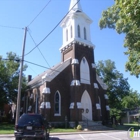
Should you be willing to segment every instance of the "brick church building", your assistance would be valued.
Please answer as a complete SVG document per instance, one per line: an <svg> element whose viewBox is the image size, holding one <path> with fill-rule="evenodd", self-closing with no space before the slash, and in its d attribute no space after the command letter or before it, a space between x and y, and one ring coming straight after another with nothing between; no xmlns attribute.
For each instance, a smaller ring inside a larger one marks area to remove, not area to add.
<svg viewBox="0 0 140 140"><path fill-rule="evenodd" d="M26 112L31 111L29 112L39 113L43 114L49 122L58 123L64 122L66 118L70 125L70 126L74 126L75 122L81 122L85 120L96 121L106 121L109 117L109 113L108 96L106 95L106 91L107 87L98 76L96 73L96 67L94 59L94 46L91 41L90 34L90 25L92 21L83 11L79 1L79 4L77 0L71 0L69 9L69 13L61 23L61 25L63 32L63 43L59 50L60 50L61 54L61 62L48 70L39 75L33 79L29 76L28 88L27 92L24 97L23 104L22 102L23 111Z"/></svg>

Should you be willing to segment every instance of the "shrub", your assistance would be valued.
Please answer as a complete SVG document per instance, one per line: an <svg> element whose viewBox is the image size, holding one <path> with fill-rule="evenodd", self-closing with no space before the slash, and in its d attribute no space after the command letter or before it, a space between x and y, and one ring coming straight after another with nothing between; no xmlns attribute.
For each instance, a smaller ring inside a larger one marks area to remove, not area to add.
<svg viewBox="0 0 140 140"><path fill-rule="evenodd" d="M82 126L80 125L78 125L77 128L77 130L82 130Z"/></svg>

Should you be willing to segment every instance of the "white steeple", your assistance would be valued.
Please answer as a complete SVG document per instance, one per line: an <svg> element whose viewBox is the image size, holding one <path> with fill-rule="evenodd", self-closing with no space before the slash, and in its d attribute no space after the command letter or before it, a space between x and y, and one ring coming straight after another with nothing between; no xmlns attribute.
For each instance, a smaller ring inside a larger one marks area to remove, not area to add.
<svg viewBox="0 0 140 140"><path fill-rule="evenodd" d="M72 8L72 10L77 11L77 10L82 11L82 6L81 8L80 2L77 2L80 0L71 0L70 7L69 8L69 12ZM75 5L75 6L74 7L74 5Z"/></svg>
<svg viewBox="0 0 140 140"><path fill-rule="evenodd" d="M90 47L94 47L94 46L91 41L90 34L90 25L92 22L92 20L84 13L80 4L81 3L77 1L79 0L71 0L69 9L70 11L69 13L61 23L61 27L63 28L63 44L61 48L60 49L61 52L66 49L68 45L74 42L74 43L77 42L84 45L85 47L85 45Z"/></svg>

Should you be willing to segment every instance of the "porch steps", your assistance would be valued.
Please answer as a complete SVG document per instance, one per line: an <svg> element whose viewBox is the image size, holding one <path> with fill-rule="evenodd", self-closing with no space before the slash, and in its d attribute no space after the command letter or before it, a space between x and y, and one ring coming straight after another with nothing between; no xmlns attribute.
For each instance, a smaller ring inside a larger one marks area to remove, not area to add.
<svg viewBox="0 0 140 140"><path fill-rule="evenodd" d="M110 130L113 129L106 126L102 125L102 123L101 122L89 121L87 122L83 122L82 125L83 130L87 131L90 130Z"/></svg>

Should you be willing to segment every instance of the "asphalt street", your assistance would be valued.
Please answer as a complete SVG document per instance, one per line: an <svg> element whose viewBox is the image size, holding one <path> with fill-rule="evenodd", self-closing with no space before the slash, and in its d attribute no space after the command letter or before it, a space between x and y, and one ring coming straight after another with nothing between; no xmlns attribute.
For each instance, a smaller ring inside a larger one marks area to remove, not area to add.
<svg viewBox="0 0 140 140"><path fill-rule="evenodd" d="M50 140L130 140L127 135L127 131L103 131L99 132L91 131L90 132L86 132L72 133L54 134L50 134ZM15 140L15 139L14 135L0 135L0 140ZM140 138L133 138L133 140L137 140L140 139Z"/></svg>

